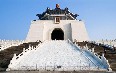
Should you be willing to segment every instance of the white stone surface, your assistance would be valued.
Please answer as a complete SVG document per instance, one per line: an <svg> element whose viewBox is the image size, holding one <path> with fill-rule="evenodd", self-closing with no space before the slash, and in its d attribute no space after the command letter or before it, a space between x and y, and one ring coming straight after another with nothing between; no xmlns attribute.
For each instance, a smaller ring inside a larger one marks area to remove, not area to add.
<svg viewBox="0 0 116 73"><path fill-rule="evenodd" d="M45 40L51 40L51 35L52 31L56 28L61 28L64 32L64 39L67 40L69 39L72 40L76 39L78 41L84 41L89 40L89 38L85 27L84 22L76 20L60 20L60 23L59 24L55 24L54 21L55 20L35 20L37 21L32 21L31 24L28 34L26 40L30 42L34 42L38 40L44 41Z"/></svg>
<svg viewBox="0 0 116 73"><path fill-rule="evenodd" d="M69 41L65 41L65 40L63 41L46 41L35 48L34 48L29 47L29 49L25 50L20 54L17 56L15 55L11 61L9 65L7 70L48 70L65 71L82 70L107 70L109 67L108 63L104 57L100 57L102 58L101 60L98 55L97 57L95 54L88 50L83 50L81 49L77 46L71 42ZM58 66L61 66L61 68L58 68Z"/></svg>
<svg viewBox="0 0 116 73"><path fill-rule="evenodd" d="M24 40L0 40L0 51L4 50L12 46L17 46L21 44L26 43L26 41Z"/></svg>
<svg viewBox="0 0 116 73"><path fill-rule="evenodd" d="M95 42L100 43L106 45L110 45L116 47L116 40L99 40Z"/></svg>

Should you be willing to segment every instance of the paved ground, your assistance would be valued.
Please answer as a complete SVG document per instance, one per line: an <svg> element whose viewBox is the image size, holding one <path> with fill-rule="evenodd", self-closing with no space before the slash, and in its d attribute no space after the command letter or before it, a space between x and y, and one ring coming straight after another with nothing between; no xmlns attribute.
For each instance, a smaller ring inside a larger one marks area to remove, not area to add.
<svg viewBox="0 0 116 73"><path fill-rule="evenodd" d="M114 72L109 72L97 71L72 71L74 72L68 71L11 71L7 72L0 72L1 73L116 73Z"/></svg>

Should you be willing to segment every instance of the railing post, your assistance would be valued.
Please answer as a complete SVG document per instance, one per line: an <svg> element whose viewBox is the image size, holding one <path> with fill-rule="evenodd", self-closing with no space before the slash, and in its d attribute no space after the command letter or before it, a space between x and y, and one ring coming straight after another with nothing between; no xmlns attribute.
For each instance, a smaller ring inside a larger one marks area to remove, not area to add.
<svg viewBox="0 0 116 73"><path fill-rule="evenodd" d="M92 48L92 52L94 53L94 48Z"/></svg>
<svg viewBox="0 0 116 73"><path fill-rule="evenodd" d="M25 48L23 48L23 52L25 52Z"/></svg>

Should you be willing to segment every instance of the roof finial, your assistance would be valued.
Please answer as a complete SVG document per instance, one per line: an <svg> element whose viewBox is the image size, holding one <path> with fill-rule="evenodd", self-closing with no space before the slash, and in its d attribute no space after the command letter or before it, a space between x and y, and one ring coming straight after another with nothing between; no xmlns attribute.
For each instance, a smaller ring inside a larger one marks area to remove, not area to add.
<svg viewBox="0 0 116 73"><path fill-rule="evenodd" d="M56 4L56 8L60 8L60 5L58 4Z"/></svg>

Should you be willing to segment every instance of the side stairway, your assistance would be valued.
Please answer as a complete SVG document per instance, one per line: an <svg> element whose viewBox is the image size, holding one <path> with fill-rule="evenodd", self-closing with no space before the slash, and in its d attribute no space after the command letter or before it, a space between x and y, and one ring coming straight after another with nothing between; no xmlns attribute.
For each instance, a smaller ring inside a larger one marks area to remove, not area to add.
<svg viewBox="0 0 116 73"><path fill-rule="evenodd" d="M116 47L114 46L104 44L99 42L91 41L85 41L83 42L74 42L77 44L82 48L84 49L84 47L88 47L90 49L94 48L94 52L98 54L98 55L102 55L103 52L106 59L107 59L109 63L112 70L115 71L116 71ZM109 43L113 43L115 42L111 42Z"/></svg>
<svg viewBox="0 0 116 73"><path fill-rule="evenodd" d="M29 47L29 48L25 50L24 48L23 51L23 52L17 56L16 55L15 53L14 56L10 62L9 67L8 65L7 71L12 70L39 70L46 71L44 70L50 71L48 70L53 71L71 71L88 70L111 70L108 62L104 56L105 55L100 56L95 54L94 51L93 51L86 49L84 50L82 49L78 46L74 44L69 40L61 40L63 41L59 40L53 40L55 41L51 40L53 41L46 41L42 43L35 47Z"/></svg>
<svg viewBox="0 0 116 73"><path fill-rule="evenodd" d="M14 47L14 45L10 47L3 50L0 50L0 71L5 71L8 67L9 63L10 65L10 60L12 60L14 53L17 55L18 55L23 52L23 48L28 49L29 47L29 45L34 47L40 43L42 42L29 42L27 43L23 43L17 46L15 45Z"/></svg>

